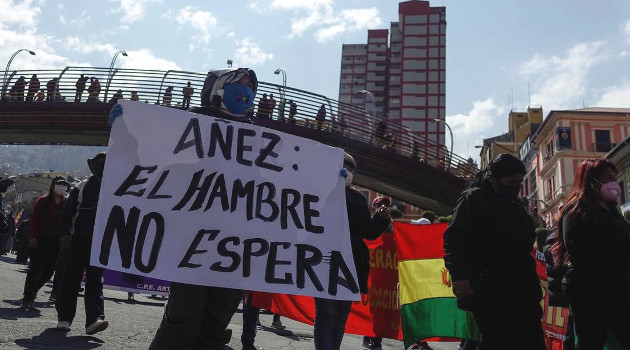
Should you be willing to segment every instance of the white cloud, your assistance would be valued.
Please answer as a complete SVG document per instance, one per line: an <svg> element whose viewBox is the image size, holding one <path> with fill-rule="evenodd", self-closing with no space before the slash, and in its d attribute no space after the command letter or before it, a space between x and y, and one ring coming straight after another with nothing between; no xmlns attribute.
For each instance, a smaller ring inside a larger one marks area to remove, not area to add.
<svg viewBox="0 0 630 350"><path fill-rule="evenodd" d="M90 21L91 21L91 17L87 12L87 10L85 10L78 16L69 21L71 22L70 23L79 27L83 26Z"/></svg>
<svg viewBox="0 0 630 350"><path fill-rule="evenodd" d="M3 11L0 11L0 28L23 29L29 28L32 29L36 27L37 16L42 12L40 6L34 5L32 0L16 1L12 0L0 0L0 7Z"/></svg>
<svg viewBox="0 0 630 350"><path fill-rule="evenodd" d="M455 141L454 144L455 153L463 157L467 158L469 154L475 159L478 159L478 152L474 149L474 145L482 145L483 139L501 134L501 129L505 126L497 122L503 119L507 120L506 110L496 105L492 97L486 99L473 102L473 108L466 114L459 114L446 117L446 121L452 129Z"/></svg>
<svg viewBox="0 0 630 350"><path fill-rule="evenodd" d="M168 71L166 70L182 70L175 62L165 59L157 57L148 49L141 49L139 50L126 51L129 55L126 57L121 57L119 56L121 68L130 69L151 69Z"/></svg>
<svg viewBox="0 0 630 350"><path fill-rule="evenodd" d="M237 44L241 46L236 50L235 57L235 65L255 66L263 63L269 60L273 59L273 54L266 53L261 49L257 43L253 42L251 38L245 38Z"/></svg>
<svg viewBox="0 0 630 350"><path fill-rule="evenodd" d="M64 16L62 15L57 16L59 17L59 19L60 23L64 25L66 24L66 20Z"/></svg>
<svg viewBox="0 0 630 350"><path fill-rule="evenodd" d="M151 2L155 2L159 0L109 0L111 1L119 3L119 7L111 11L114 13L122 12L123 16L120 21L125 26L129 25L143 17L145 10L146 5Z"/></svg>
<svg viewBox="0 0 630 350"><path fill-rule="evenodd" d="M78 37L67 37L64 41L65 47L69 50L86 54L90 54L96 52L101 52L113 55L117 50L113 44L106 43L102 43L86 42L82 40Z"/></svg>
<svg viewBox="0 0 630 350"><path fill-rule="evenodd" d="M621 58L629 56L630 54L628 51L624 50L619 53L619 57L623 57Z"/></svg>
<svg viewBox="0 0 630 350"><path fill-rule="evenodd" d="M595 106L602 107L611 107L615 108L620 107L630 108L630 81L625 81L620 84L606 88L604 92L599 101L595 103Z"/></svg>
<svg viewBox="0 0 630 350"><path fill-rule="evenodd" d="M531 59L523 64L520 73L529 79L533 79L534 92L531 96L532 103L541 105L547 110L573 108L584 96L588 83L587 77L591 69L598 64L606 61L610 56L604 48L605 42L589 42L576 45L569 49L564 57L556 56L545 57L539 54L534 55Z"/></svg>
<svg viewBox="0 0 630 350"><path fill-rule="evenodd" d="M314 35L318 42L324 42L333 40L336 37L347 31L358 31L367 28L372 28L381 23L381 21L378 15L378 10L375 8L370 8L366 9L358 9L344 10L337 16L332 19L330 26L323 28L317 30Z"/></svg>
<svg viewBox="0 0 630 350"><path fill-rule="evenodd" d="M629 44L630 42L630 19L627 19L620 27L620 29L625 36Z"/></svg>
<svg viewBox="0 0 630 350"><path fill-rule="evenodd" d="M189 24L200 34L192 37L197 38L207 45L211 37L211 33L217 31L217 19L211 12L198 10L191 6L186 6L179 11L179 12L175 17L176 21L181 25Z"/></svg>
<svg viewBox="0 0 630 350"><path fill-rule="evenodd" d="M315 39L320 43L332 40L345 32L352 31L357 31L374 28L379 26L383 23L379 16L378 9L374 7L361 9L347 9L339 12L335 12L332 5L332 0L273 0L270 4L262 0L258 0L251 3L249 7L257 12L264 13L272 12L276 14L280 11L289 12L293 15L290 16L291 29L287 37L292 38L301 36L308 31L313 30Z"/></svg>

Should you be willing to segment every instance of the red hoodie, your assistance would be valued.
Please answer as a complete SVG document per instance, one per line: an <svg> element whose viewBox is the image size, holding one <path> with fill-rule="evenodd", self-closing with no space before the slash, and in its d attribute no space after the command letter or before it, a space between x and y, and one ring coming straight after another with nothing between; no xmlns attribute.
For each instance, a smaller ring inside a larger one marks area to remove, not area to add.
<svg viewBox="0 0 630 350"><path fill-rule="evenodd" d="M47 196L41 196L36 202L34 206L30 222L30 227L29 238L56 237L56 227L57 227L61 211L66 200L64 196L58 205L56 204L54 198L47 199Z"/></svg>

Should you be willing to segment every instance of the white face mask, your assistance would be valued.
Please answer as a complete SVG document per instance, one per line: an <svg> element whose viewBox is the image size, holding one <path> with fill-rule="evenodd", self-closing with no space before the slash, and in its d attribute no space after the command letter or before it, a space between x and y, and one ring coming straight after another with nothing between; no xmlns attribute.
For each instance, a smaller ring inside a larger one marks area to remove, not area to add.
<svg viewBox="0 0 630 350"><path fill-rule="evenodd" d="M55 194L59 195L63 195L65 194L67 190L67 186L59 185L54 185L54 189L53 190Z"/></svg>
<svg viewBox="0 0 630 350"><path fill-rule="evenodd" d="M346 168L347 173L347 177L345 179L345 187L347 187L351 185L352 184L353 176L353 172L349 171Z"/></svg>

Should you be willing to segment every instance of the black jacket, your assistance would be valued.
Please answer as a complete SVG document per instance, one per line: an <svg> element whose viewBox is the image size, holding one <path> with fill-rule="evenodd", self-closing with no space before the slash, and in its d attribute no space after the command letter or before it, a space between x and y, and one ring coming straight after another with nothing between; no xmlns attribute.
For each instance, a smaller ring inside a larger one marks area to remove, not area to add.
<svg viewBox="0 0 630 350"><path fill-rule="evenodd" d="M458 306L462 309L473 311L480 308L503 310L537 310L536 306L542 298L542 292L536 271L534 259L531 254L535 238L534 223L519 200L507 201L496 194L488 182L478 187L468 190L460 198L454 211L453 218L444 234L445 264L453 280L469 280L474 293L472 297L458 300Z"/></svg>
<svg viewBox="0 0 630 350"><path fill-rule="evenodd" d="M80 239L91 242L93 233L100 190L101 182L93 175L81 182L78 186L73 188L66 202L62 211L59 223L59 231L61 236L72 234L73 239Z"/></svg>
<svg viewBox="0 0 630 350"><path fill-rule="evenodd" d="M543 253L545 258L546 266L547 281L548 303L550 306L569 307L568 302L564 296L562 290L562 280L566 271L566 265L555 266L552 251L551 253L551 248L556 241L558 236L557 230L552 230L548 236L543 247Z"/></svg>
<svg viewBox="0 0 630 350"><path fill-rule="evenodd" d="M590 207L578 212L572 213L569 208L562 222L563 238L570 262L563 280L563 288L568 289L575 288L585 292L593 292L600 296L607 295L630 295L630 225L619 212L613 203L606 209L599 207Z"/></svg>
<svg viewBox="0 0 630 350"><path fill-rule="evenodd" d="M351 187L346 187L346 203L353 256L357 274L358 282L361 293L367 293L367 282L370 268L369 261L369 251L363 239L373 240L379 237L387 228L389 224L389 220L384 220L377 216L371 216L366 197L359 191Z"/></svg>

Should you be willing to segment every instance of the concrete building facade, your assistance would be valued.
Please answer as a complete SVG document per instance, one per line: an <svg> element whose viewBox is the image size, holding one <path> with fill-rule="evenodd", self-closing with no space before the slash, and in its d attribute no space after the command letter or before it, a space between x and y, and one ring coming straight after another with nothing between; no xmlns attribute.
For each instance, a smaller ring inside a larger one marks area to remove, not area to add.
<svg viewBox="0 0 630 350"><path fill-rule="evenodd" d="M531 139L531 143L535 145L535 156L531 157L532 168L535 173L536 184L528 184L536 189L530 193L530 203L535 203L539 212L547 224L553 224L559 208L563 205L572 185L575 173L579 165L583 160L591 158L602 158L630 135L630 108L597 108L551 111ZM620 181L625 189L620 200L623 204L628 198L627 188L628 180L621 172Z"/></svg>
<svg viewBox="0 0 630 350"><path fill-rule="evenodd" d="M409 131L414 134L425 147L434 147L445 144L445 125L432 119L445 119L446 43L446 30L445 7L431 7L428 1L413 0L399 3L399 22L392 22L389 29L368 30L367 44L344 44L342 50L339 96L339 102L361 107L371 114L375 113L374 121L370 121L372 126L380 121L398 124L399 128Z"/></svg>

